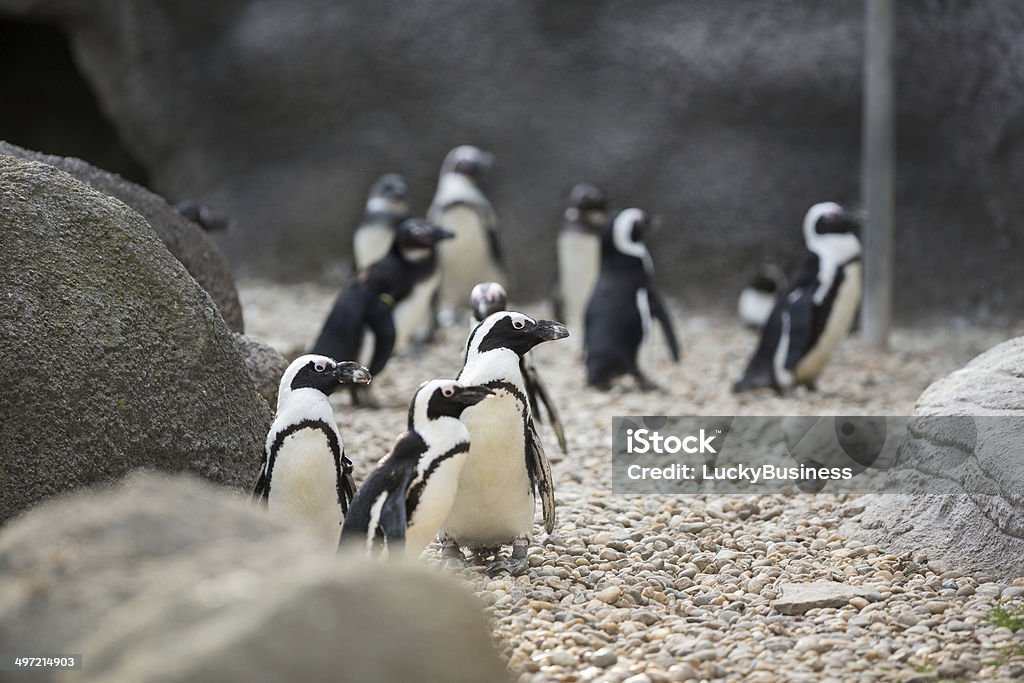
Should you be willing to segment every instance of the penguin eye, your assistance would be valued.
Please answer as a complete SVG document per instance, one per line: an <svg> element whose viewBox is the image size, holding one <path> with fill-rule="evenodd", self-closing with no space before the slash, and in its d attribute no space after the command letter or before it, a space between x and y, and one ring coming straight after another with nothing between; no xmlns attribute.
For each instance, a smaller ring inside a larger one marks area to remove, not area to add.
<svg viewBox="0 0 1024 683"><path fill-rule="evenodd" d="M512 324L515 329L523 329L525 326L525 322L521 320L515 320Z"/></svg>
<svg viewBox="0 0 1024 683"><path fill-rule="evenodd" d="M324 364L320 362L316 362L314 366L316 372L323 372L325 368Z"/></svg>
<svg viewBox="0 0 1024 683"><path fill-rule="evenodd" d="M454 392L454 388L448 387L443 389L442 388L442 393L445 397L449 397L453 396Z"/></svg>

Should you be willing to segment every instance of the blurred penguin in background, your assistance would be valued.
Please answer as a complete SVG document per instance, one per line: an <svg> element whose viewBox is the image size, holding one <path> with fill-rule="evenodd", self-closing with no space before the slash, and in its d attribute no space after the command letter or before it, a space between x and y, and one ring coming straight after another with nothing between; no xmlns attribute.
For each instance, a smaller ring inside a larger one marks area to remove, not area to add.
<svg viewBox="0 0 1024 683"><path fill-rule="evenodd" d="M814 390L817 379L834 350L851 329L861 300L861 244L856 234L859 224L857 217L832 201L813 205L804 216L803 232L807 253L798 272L776 304L762 331L761 340L742 377L733 387L735 394L768 386L781 394L800 383Z"/></svg>
<svg viewBox="0 0 1024 683"><path fill-rule="evenodd" d="M388 254L357 274L340 292L311 352L337 358L365 358L372 351L368 364L374 377L381 372L394 351L403 349L410 342L415 331L425 325L431 316L431 303L440 279L436 259L436 244L442 240L452 238L452 233L423 219L411 218L401 222ZM374 406L375 402L368 392L368 387L354 387L350 389L354 403Z"/></svg>
<svg viewBox="0 0 1024 683"><path fill-rule="evenodd" d="M483 193L480 184L481 179L493 164L493 155L474 146L462 145L450 151L442 164L437 190L428 213L428 220L453 232L454 238L439 246L438 253L439 265L442 277L439 293L439 322L446 326L454 324L466 314L466 295L476 283L483 281L505 281L497 217L491 204Z"/></svg>
<svg viewBox="0 0 1024 683"><path fill-rule="evenodd" d="M585 182L573 187L569 197L569 205L564 214L564 223L558 239L558 288L555 304L555 317L564 322L576 345L581 344L586 307L597 281L600 268L602 234L608 220L606 192Z"/></svg>
<svg viewBox="0 0 1024 683"><path fill-rule="evenodd" d="M362 218L354 233L353 240L353 252L356 270L363 270L386 255L390 249L399 224L408 217L409 211L407 199L408 187L404 177L396 173L389 173L380 177L371 187Z"/></svg>
<svg viewBox="0 0 1024 683"><path fill-rule="evenodd" d="M766 324L776 303L776 298L786 287L786 277L782 269L772 263L764 263L758 270L756 274L740 293L737 305L737 312L744 324L750 328L759 329Z"/></svg>
<svg viewBox="0 0 1024 683"><path fill-rule="evenodd" d="M618 214L603 236L600 274L585 314L585 339L584 344L588 385L607 390L614 379L625 374L633 375L642 390L654 389L658 386L644 375L637 364L640 345L651 335L652 320L657 320L662 328L673 360L678 362L679 351L669 311L653 286L653 263L643 238L651 223L647 213L637 208L628 208Z"/></svg>

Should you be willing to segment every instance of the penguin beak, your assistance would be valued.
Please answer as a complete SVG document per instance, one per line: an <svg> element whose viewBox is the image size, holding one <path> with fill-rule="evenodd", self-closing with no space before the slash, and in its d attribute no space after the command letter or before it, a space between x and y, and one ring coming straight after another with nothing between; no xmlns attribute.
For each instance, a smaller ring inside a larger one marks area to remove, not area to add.
<svg viewBox="0 0 1024 683"><path fill-rule="evenodd" d="M435 243L445 239L455 238L455 233L439 226L435 226L433 231L431 234L432 241Z"/></svg>
<svg viewBox="0 0 1024 683"><path fill-rule="evenodd" d="M339 363L336 367L334 372L339 384L369 384L372 379L370 372L364 367L357 363L349 361Z"/></svg>
<svg viewBox="0 0 1024 683"><path fill-rule="evenodd" d="M471 406L479 403L489 396L494 395L493 391L483 386L469 386L458 388L452 398L456 402L465 406Z"/></svg>
<svg viewBox="0 0 1024 683"><path fill-rule="evenodd" d="M566 338L570 335L565 326L555 321L545 320L539 320L536 325L533 332L534 336L541 341L551 341Z"/></svg>

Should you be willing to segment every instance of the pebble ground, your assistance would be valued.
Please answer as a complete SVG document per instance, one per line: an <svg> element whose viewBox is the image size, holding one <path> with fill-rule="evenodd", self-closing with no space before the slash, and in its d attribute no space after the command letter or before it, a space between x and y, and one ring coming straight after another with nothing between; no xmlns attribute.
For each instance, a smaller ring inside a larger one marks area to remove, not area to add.
<svg viewBox="0 0 1024 683"><path fill-rule="evenodd" d="M644 366L663 390L640 394L628 381L604 394L586 389L579 354L568 340L538 347L537 359L543 378L558 402L569 441L570 455L562 456L549 428L540 426L553 465L559 522L551 537L537 536L526 575L489 577L473 566L459 572L488 607L496 640L514 678L522 682L577 681L641 683L671 681L996 681L1024 679L1024 634L992 623L993 608L1024 606L1024 577L1013 579L963 575L948 568L940 557L895 553L845 537L837 531L857 496L726 496L616 495L611 493L611 416L632 414L777 415L826 414L908 415L923 388L989 347L1024 330L984 330L961 324L895 330L892 353L878 356L853 337L840 348L814 393L801 390L784 399L768 393L733 396L729 390L757 339L732 316L676 311L677 329L683 348L683 361L673 365L658 338L643 351ZM407 401L422 380L457 376L465 333L449 330L446 339L417 356L395 357L374 384L382 410L352 409L346 396L335 399L336 414L359 481L405 428ZM239 284L248 331L291 357L305 351L314 338L336 291L312 284L284 285L250 281ZM771 606L785 585L829 579L862 589L843 606L815 608L798 615L783 615ZM523 306L522 311L543 317L544 306Z"/></svg>

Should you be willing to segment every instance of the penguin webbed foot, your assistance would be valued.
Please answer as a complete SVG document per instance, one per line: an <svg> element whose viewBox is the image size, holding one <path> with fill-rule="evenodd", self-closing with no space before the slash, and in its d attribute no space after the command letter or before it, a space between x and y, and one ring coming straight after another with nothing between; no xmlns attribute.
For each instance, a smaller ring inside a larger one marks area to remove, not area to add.
<svg viewBox="0 0 1024 683"><path fill-rule="evenodd" d="M441 540L440 564L444 569L452 571L458 571L466 566L466 558L457 542L449 538L445 538Z"/></svg>
<svg viewBox="0 0 1024 683"><path fill-rule="evenodd" d="M660 391L663 389L659 384L648 378L641 372L637 371L634 375L638 387L641 392L651 392Z"/></svg>
<svg viewBox="0 0 1024 683"><path fill-rule="evenodd" d="M527 553L529 545L528 539L522 538L513 540L511 555L507 559L494 562L486 567L484 571L490 576L494 576L503 572L507 572L513 576L518 576L524 573L528 567Z"/></svg>

